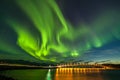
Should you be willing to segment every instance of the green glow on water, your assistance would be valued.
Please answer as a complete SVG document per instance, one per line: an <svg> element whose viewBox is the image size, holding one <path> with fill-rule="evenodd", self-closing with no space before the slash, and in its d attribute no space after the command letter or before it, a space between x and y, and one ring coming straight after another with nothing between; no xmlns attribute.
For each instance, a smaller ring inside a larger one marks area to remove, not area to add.
<svg viewBox="0 0 120 80"><path fill-rule="evenodd" d="M51 70L49 68L46 78L46 80L52 80L51 77Z"/></svg>

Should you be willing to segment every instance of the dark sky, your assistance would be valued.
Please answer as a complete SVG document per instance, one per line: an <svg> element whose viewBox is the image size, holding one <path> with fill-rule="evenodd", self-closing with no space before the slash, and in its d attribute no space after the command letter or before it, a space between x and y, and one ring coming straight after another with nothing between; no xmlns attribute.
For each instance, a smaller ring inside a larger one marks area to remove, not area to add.
<svg viewBox="0 0 120 80"><path fill-rule="evenodd" d="M49 27L46 27L45 30L47 33L47 29L49 33L47 36L49 35L53 36L52 39L46 38L48 41L45 47L43 49L41 44L38 44L38 42L41 43L45 41L45 39L41 36L45 34L42 34L42 28L40 28L40 32L37 28L36 29L34 23L35 23L33 19L37 19L37 14L35 15L34 11L32 11L33 7L38 8L39 5L40 9L39 12L41 12L40 18L44 18L42 19L46 21L42 21L40 23L42 26L42 22L45 27L44 23L48 23L48 25L52 25L56 26L61 25L59 20L55 17L51 15L56 15L58 10L55 12L51 12L53 11L52 8L48 9L52 11L49 12L54 14L50 15L52 14L44 14L44 11L47 12L47 9L46 10L42 7L45 7L46 3L44 4L45 1L41 0L30 1L35 3L35 5L33 6L29 6L29 2L28 5L28 12L20 5L17 4L17 0L3 0L1 1L0 2L0 59L19 59L33 61L54 61L57 59L61 60L59 61L64 61L65 57L69 61L71 58L70 53L72 53L72 48L74 53L75 52L80 54L80 55L76 57L77 54L73 54L74 58L74 59L81 60L89 61L90 60L96 61L111 60L108 62L120 63L120 4L119 6L120 2L119 0L56 0L57 3L66 21L66 23L72 26L72 28L68 26L68 33L64 34L60 40L65 47L61 47L61 44L56 39L55 34L62 28L50 27L51 34L49 31ZM50 51L48 50L49 53L46 55L40 53L40 59L36 59L39 57L36 53L46 50L50 46ZM19 42L19 36L23 34L20 34L25 32L26 37L22 37L22 39L28 42L31 41L29 44L24 42ZM23 28L19 28L12 27L12 29L7 21L7 20L13 25L18 26L17 21L21 26L21 23ZM58 51L62 48L66 48L67 46L67 50L63 51ZM35 48L36 44L37 44L40 49L40 51ZM31 17L32 12L34 14L35 18ZM52 18L54 24L50 23L51 19ZM24 0L22 0L21 4L24 4ZM54 44L55 48L50 45ZM35 2L39 1L42 3L37 3ZM22 5L25 7L27 6L27 3L26 5ZM29 11L31 8L31 14ZM88 43L89 47L88 49L87 45ZM55 47L60 48L60 49L55 49L57 48ZM34 46L34 47L31 47L31 45ZM49 17L50 19L46 19ZM29 39L27 38L29 35ZM82 31L85 30L86 32ZM48 3L47 6L48 8ZM83 27L80 26L82 25ZM58 46L55 45L60 45Z"/></svg>
<svg viewBox="0 0 120 80"><path fill-rule="evenodd" d="M99 15L108 10L111 10L109 11L114 12L114 10L118 11L119 13L120 9L120 1L118 0L73 0L75 1L71 0L62 0L60 1L58 0L60 7L61 5L61 10L62 10L66 18L75 25L78 25L80 21L86 22L87 24L91 24L92 20L93 20L99 16ZM84 54L82 58L85 60L93 60L97 61L108 60L112 60L109 62L115 61L116 63L119 62L120 58L119 55L120 57L120 40L119 40L115 38L114 39L114 40L109 43L106 44L100 48L96 49L94 48L86 53ZM118 17L120 16L119 14ZM114 25L113 27L115 27ZM81 59L80 57L79 59Z"/></svg>
<svg viewBox="0 0 120 80"><path fill-rule="evenodd" d="M66 18L67 18L72 22L75 24L79 23L80 18L81 19L87 21L85 22L90 22L92 19L93 17L93 19L98 15L104 11L109 10L107 9L114 10L119 10L120 8L120 1L118 0L108 0L110 1L106 0L73 0L75 1L71 0L57 0L59 4L60 5L63 12Z"/></svg>

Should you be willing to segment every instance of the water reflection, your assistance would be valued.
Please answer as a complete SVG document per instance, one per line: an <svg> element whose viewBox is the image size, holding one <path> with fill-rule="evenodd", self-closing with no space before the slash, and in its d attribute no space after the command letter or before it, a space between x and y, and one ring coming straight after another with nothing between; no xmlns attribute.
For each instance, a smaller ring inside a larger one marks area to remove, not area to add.
<svg viewBox="0 0 120 80"><path fill-rule="evenodd" d="M4 75L4 76L13 78L15 80L46 80L46 74L49 74L49 71L46 69L41 70L43 69L28 69L26 70L8 70L0 72L0 75ZM1 80L1 79L0 78L0 80ZM5 78L5 80L6 80L6 79ZM50 80L50 79L49 78L49 80Z"/></svg>
<svg viewBox="0 0 120 80"><path fill-rule="evenodd" d="M49 69L46 77L46 80L52 80L51 77L51 69Z"/></svg>
<svg viewBox="0 0 120 80"><path fill-rule="evenodd" d="M116 80L120 80L119 74L120 76L120 70L105 70L101 68L58 68L56 69L33 69L17 70L10 70L0 71L0 80L11 80L10 78L12 78L12 80Z"/></svg>
<svg viewBox="0 0 120 80"><path fill-rule="evenodd" d="M54 80L103 80L101 74L102 69L96 68L91 68L93 69L89 68L59 68L57 69L56 70L56 71Z"/></svg>

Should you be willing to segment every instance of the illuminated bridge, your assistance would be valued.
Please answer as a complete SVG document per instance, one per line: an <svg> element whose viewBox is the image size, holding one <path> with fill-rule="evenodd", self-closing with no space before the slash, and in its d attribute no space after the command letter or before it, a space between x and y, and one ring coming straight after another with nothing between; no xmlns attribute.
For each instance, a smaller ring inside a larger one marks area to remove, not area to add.
<svg viewBox="0 0 120 80"><path fill-rule="evenodd" d="M57 68L85 68L89 69L93 68L96 69L94 68L99 69L97 68L104 69L112 69L112 67L107 66L100 64L93 64L79 63L68 63L64 64L59 64L58 63Z"/></svg>

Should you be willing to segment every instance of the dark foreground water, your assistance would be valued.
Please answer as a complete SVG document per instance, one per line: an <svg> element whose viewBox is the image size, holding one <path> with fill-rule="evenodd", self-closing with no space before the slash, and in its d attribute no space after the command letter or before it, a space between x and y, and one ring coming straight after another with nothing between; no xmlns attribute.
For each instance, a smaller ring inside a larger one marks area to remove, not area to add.
<svg viewBox="0 0 120 80"><path fill-rule="evenodd" d="M0 71L0 80L120 80L120 70L108 70L94 69L74 68L60 68L58 69L34 69L18 70L10 70Z"/></svg>

